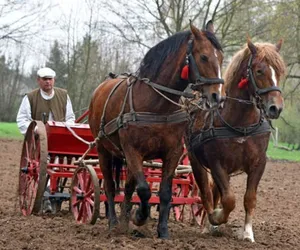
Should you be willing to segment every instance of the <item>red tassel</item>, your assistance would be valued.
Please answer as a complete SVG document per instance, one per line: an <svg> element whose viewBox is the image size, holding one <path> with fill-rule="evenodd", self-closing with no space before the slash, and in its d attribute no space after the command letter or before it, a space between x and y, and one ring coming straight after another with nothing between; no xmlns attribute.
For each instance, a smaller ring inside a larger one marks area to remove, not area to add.
<svg viewBox="0 0 300 250"><path fill-rule="evenodd" d="M241 89L246 88L248 85L248 79L246 78L242 78L240 82L238 84L238 88Z"/></svg>
<svg viewBox="0 0 300 250"><path fill-rule="evenodd" d="M181 77L183 80L188 80L189 78L189 67L190 66L186 65L182 68Z"/></svg>

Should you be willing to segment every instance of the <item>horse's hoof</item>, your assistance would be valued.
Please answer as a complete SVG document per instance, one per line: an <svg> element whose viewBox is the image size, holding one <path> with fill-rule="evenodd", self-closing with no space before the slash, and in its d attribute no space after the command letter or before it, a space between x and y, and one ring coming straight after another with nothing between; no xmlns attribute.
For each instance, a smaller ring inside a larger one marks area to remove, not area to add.
<svg viewBox="0 0 300 250"><path fill-rule="evenodd" d="M109 230L111 231L118 227L119 223L117 219L113 220L109 220Z"/></svg>
<svg viewBox="0 0 300 250"><path fill-rule="evenodd" d="M243 240L246 241L254 243L255 242L254 237L253 235L250 235L246 233L244 233Z"/></svg>
<svg viewBox="0 0 300 250"><path fill-rule="evenodd" d="M163 239L169 239L169 234L167 233L158 233L158 238Z"/></svg>
<svg viewBox="0 0 300 250"><path fill-rule="evenodd" d="M211 235L217 237L223 236L222 235L222 234L219 228L219 226L217 226L211 225L210 230Z"/></svg>
<svg viewBox="0 0 300 250"><path fill-rule="evenodd" d="M221 224L226 223L226 221L224 221L223 214L223 209L217 208L215 209L214 209L213 213L209 215L208 214L210 224L211 224L215 226L217 226Z"/></svg>
<svg viewBox="0 0 300 250"><path fill-rule="evenodd" d="M133 211L132 209L131 217L132 223L135 225L140 227L141 226L145 225L147 220L148 219L142 219L141 217L138 209L134 209Z"/></svg>
<svg viewBox="0 0 300 250"><path fill-rule="evenodd" d="M133 230L131 233L132 236L139 238L145 238L146 237L145 234L142 233L137 230Z"/></svg>
<svg viewBox="0 0 300 250"><path fill-rule="evenodd" d="M169 235L168 228L167 226L162 226L158 225L157 231L158 235L158 238L163 239L169 239Z"/></svg>

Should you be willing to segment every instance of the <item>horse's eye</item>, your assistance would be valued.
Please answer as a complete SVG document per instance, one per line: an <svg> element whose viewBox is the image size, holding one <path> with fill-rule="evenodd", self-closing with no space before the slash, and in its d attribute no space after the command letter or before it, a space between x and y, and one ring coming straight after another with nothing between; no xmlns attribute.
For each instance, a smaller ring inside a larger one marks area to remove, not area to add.
<svg viewBox="0 0 300 250"><path fill-rule="evenodd" d="M205 55L201 55L200 57L202 61L207 62L208 61L208 57Z"/></svg>
<svg viewBox="0 0 300 250"><path fill-rule="evenodd" d="M257 76L259 76L263 75L263 71L259 69L259 70L256 71Z"/></svg>

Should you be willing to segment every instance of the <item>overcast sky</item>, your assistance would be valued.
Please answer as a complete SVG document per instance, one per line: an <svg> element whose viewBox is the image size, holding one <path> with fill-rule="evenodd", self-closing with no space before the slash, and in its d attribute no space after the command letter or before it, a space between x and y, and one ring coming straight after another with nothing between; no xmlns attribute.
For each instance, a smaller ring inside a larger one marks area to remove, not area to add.
<svg viewBox="0 0 300 250"><path fill-rule="evenodd" d="M5 25L9 26L14 30L16 23L20 23L20 18L34 11L37 12L41 12L43 16L38 20L34 18L25 19L26 21L30 20L30 23L35 25L31 29L39 32L29 39L23 40L24 46L20 47L20 43L15 43L11 40L7 39L1 40L1 45L0 49L2 54L12 58L20 55L25 58L25 70L27 74L34 64L43 66L49 54L51 43L52 45L55 39L62 43L66 43L67 39L66 25L70 19L73 20L74 33L77 40L81 40L81 38L86 32L86 24L88 16L89 18L87 5L85 0L49 0L45 1L37 0L26 0L26 5L18 11L12 11L7 8L6 13L1 13L0 24L2 34L0 34L2 36L7 31L4 29ZM0 0L0 7L7 1ZM37 2L42 3L42 6L36 7ZM46 8L51 4L52 8Z"/></svg>

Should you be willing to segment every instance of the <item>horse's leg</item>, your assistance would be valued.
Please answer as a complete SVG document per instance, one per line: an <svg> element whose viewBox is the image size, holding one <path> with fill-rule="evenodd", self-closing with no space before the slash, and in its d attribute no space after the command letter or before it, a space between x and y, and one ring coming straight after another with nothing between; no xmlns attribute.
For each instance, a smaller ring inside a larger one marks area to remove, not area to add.
<svg viewBox="0 0 300 250"><path fill-rule="evenodd" d="M123 160L115 157L115 159L113 160L115 160L114 164L115 168L115 173L116 189L117 193L121 192L120 191L120 178L123 164Z"/></svg>
<svg viewBox="0 0 300 250"><path fill-rule="evenodd" d="M168 228L168 222L169 214L171 206L172 192L172 183L174 172L177 167L179 160L183 150L181 145L178 149L170 152L167 155L163 160L162 173L162 177L159 194L160 199L159 214L159 221L157 229L158 237L166 239L169 237Z"/></svg>
<svg viewBox="0 0 300 250"><path fill-rule="evenodd" d="M220 193L215 183L214 182L210 173L207 173L209 181L209 185L212 190L213 196L213 209L219 208L218 207L220 199ZM215 225L212 225L209 221L208 216L205 216L204 227L202 233L210 233L215 236L220 236L219 226Z"/></svg>
<svg viewBox="0 0 300 250"><path fill-rule="evenodd" d="M200 194L203 205L207 213L208 214L212 214L214 210L215 206L214 200L215 196L213 194L213 187L216 188L216 186L213 181L212 177L200 162L191 155L189 155L190 162L193 170L194 177L200 190ZM204 223L204 227L202 231L202 233L212 233L212 235L215 231L216 227L212 225L209 221L208 216L206 216L205 219Z"/></svg>
<svg viewBox="0 0 300 250"><path fill-rule="evenodd" d="M247 183L247 187L246 192L244 197L245 219L243 238L246 240L250 240L251 242L255 242L254 237L252 226L252 219L254 215L256 204L256 198L257 188L260 180L264 172L266 161L265 161L256 166L253 166L252 171L250 170L248 174Z"/></svg>
<svg viewBox="0 0 300 250"><path fill-rule="evenodd" d="M104 153L99 153L99 162L102 173L104 177L104 187L107 198L108 210L108 214L109 220L108 218L109 225L109 229L111 229L115 227L118 223L117 216L116 216L114 199L115 195L115 186L113 178L113 173L111 163L111 156L107 151L104 155ZM99 149L98 152L100 151Z"/></svg>
<svg viewBox="0 0 300 250"><path fill-rule="evenodd" d="M122 145L125 156L127 162L127 166L128 170L132 173L134 180L136 183L136 190L141 202L139 208L133 211L131 218L133 223L137 226L141 226L145 224L149 214L148 202L151 196L150 188L145 178L143 170L143 159L137 150L129 145ZM128 182L127 188L127 192L128 199L132 195L134 184L132 177ZM125 198L125 200L125 205L127 202Z"/></svg>
<svg viewBox="0 0 300 250"><path fill-rule="evenodd" d="M212 189L210 184L209 175L206 169L205 170L202 164L196 159L191 155L189 155L190 162L193 171L194 177L200 190L201 199L204 207L207 213L208 214L212 214L214 209L213 196Z"/></svg>
<svg viewBox="0 0 300 250"><path fill-rule="evenodd" d="M124 194L124 200L122 204L121 214L120 218L121 228L125 233L128 229L128 226L130 217L130 213L132 208L131 198L134 191L135 190L136 182L131 172L132 171L127 170L127 177L125 185Z"/></svg>
<svg viewBox="0 0 300 250"><path fill-rule="evenodd" d="M214 167L211 170L211 171L214 181L217 186L221 196L221 200L222 208L215 208L213 212L214 213L208 213L209 220L212 225L219 225L227 222L228 220L229 215L231 212L235 207L235 197L233 192L230 187L229 180L229 176L224 168L223 169L221 165L219 162L215 162L214 165L210 164Z"/></svg>

